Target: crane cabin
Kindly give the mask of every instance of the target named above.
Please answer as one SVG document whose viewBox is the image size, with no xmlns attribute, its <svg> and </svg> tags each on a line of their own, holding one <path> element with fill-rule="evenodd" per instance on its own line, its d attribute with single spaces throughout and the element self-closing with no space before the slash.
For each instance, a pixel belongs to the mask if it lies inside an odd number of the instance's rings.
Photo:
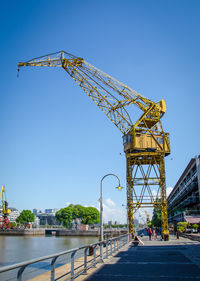
<svg viewBox="0 0 200 281">
<path fill-rule="evenodd" d="M 156 135 L 149 133 L 144 132 L 138 130 L 131 134 L 124 135 L 123 138 L 124 152 L 127 153 L 149 152 L 159 152 L 163 151 L 167 157 L 170 153 L 169 133 L 165 133 L 162 135 Z"/>
</svg>

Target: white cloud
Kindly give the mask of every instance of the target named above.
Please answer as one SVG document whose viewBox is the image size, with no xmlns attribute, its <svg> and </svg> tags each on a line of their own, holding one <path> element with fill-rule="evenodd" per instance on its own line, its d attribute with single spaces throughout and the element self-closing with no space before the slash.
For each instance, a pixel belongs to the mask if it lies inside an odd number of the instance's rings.
<svg viewBox="0 0 200 281">
<path fill-rule="evenodd" d="M 166 190 L 167 198 L 172 191 L 174 189 L 172 187 L 168 187 Z"/>
<path fill-rule="evenodd" d="M 108 198 L 105 200 L 107 204 L 109 207 L 113 207 L 117 205 L 109 198 Z"/>
<path fill-rule="evenodd" d="M 125 223 L 127 222 L 126 215 L 126 208 L 121 206 L 120 207 L 116 205 L 116 203 L 109 198 L 105 199 L 105 200 L 103 204 L 103 219 L 104 223 L 108 223 L 106 222 L 111 221 L 114 223 L 116 221 L 120 223 Z"/>
</svg>

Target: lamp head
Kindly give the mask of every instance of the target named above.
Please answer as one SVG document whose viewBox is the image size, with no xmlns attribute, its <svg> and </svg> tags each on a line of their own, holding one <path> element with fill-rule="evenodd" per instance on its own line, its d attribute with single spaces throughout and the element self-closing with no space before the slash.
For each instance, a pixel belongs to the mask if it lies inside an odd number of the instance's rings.
<svg viewBox="0 0 200 281">
<path fill-rule="evenodd" d="M 119 191 L 120 191 L 125 187 L 123 187 L 120 185 L 115 188 Z"/>
</svg>

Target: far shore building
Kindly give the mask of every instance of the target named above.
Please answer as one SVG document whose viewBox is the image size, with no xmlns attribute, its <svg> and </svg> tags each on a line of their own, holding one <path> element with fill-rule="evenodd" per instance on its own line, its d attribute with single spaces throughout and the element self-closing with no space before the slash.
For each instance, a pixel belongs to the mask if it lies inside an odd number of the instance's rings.
<svg viewBox="0 0 200 281">
<path fill-rule="evenodd" d="M 40 219 L 36 216 L 35 215 L 35 219 L 33 223 L 32 222 L 32 227 L 35 228 L 39 228 L 40 226 Z"/>
<path fill-rule="evenodd" d="M 33 224 L 34 227 L 38 228 L 40 226 L 48 226 L 46 225 L 53 226 L 60 226 L 61 224 L 61 222 L 57 221 L 55 215 L 58 210 L 57 208 L 51 209 L 45 209 L 45 211 L 43 212 L 39 209 L 35 208 L 34 210 L 33 208 L 33 213 L 35 216 L 35 222 Z"/>
<path fill-rule="evenodd" d="M 88 231 L 89 229 L 89 225 L 79 224 L 78 226 L 78 230 L 83 231 Z"/>
<path fill-rule="evenodd" d="M 42 211 L 36 208 L 34 210 L 33 208 L 33 213 L 36 217 L 37 215 L 42 213 Z"/>
<path fill-rule="evenodd" d="M 16 219 L 19 217 L 20 213 L 16 208 L 10 207 L 9 210 L 10 208 L 11 212 L 8 217 L 11 223 L 12 222 L 16 222 Z"/>
<path fill-rule="evenodd" d="M 56 212 L 60 209 L 57 208 L 53 208 L 55 209 L 45 209 L 44 213 L 52 214 L 56 214 Z"/>
<path fill-rule="evenodd" d="M 41 213 L 36 216 L 39 218 L 40 222 L 40 226 L 44 226 L 48 225 L 53 226 L 60 226 L 61 224 L 61 222 L 57 221 L 55 215 L 56 214 L 48 213 Z"/>
<path fill-rule="evenodd" d="M 180 177 L 177 182 L 167 199 L 168 211 L 168 217 L 169 223 L 175 225 L 179 222 L 187 222 L 191 224 L 200 224 L 200 155 L 191 159 Z"/>
</svg>

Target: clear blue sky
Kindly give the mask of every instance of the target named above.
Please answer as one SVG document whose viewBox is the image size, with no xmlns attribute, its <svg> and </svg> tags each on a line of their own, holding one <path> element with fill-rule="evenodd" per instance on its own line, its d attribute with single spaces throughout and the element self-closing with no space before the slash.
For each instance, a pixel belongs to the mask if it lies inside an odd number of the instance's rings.
<svg viewBox="0 0 200 281">
<path fill-rule="evenodd" d="M 126 166 L 121 134 L 116 128 L 63 69 L 23 68 L 17 79 L 17 63 L 60 50 L 64 50 L 84 59 L 154 101 L 164 98 L 167 104 L 167 111 L 163 119 L 164 130 L 170 133 L 172 154 L 166 158 L 167 187 L 173 187 L 189 160 L 199 153 L 199 110 L 200 100 L 199 96 L 200 66 L 200 1 L 196 0 L 146 1 L 122 0 L 83 1 L 79 0 L 69 1 L 30 1 L 1 1 L 0 18 L 1 43 L 0 96 L 0 110 L 1 114 L 0 129 L 1 134 L 0 143 L 1 154 L 0 169 L 0 182 L 6 186 L 9 205 L 19 209 L 46 208 L 62 208 L 69 202 L 97 206 L 100 179 L 109 172 L 116 173 L 121 179 L 123 185 L 125 185 Z M 105 200 L 109 198 L 114 202 L 117 209 L 126 202 L 126 190 L 119 193 L 113 188 L 118 182 L 112 177 L 105 179 L 103 189 Z M 107 208 L 113 204 L 107 200 Z"/>
</svg>

